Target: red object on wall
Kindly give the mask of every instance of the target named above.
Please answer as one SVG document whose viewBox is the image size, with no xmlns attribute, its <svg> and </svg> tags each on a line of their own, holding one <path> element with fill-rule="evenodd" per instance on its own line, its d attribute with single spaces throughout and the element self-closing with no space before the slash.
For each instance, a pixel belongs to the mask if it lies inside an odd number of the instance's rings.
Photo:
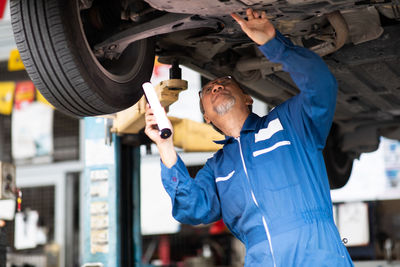
<svg viewBox="0 0 400 267">
<path fill-rule="evenodd" d="M 0 0 L 0 19 L 2 19 L 4 17 L 5 11 L 7 0 Z"/>
<path fill-rule="evenodd" d="M 30 103 L 34 101 L 35 97 L 35 87 L 32 81 L 23 81 L 25 82 L 20 82 L 16 84 L 15 95 L 15 103 L 14 108 L 19 110 L 20 109 L 25 105 Z"/>
<path fill-rule="evenodd" d="M 170 244 L 169 237 L 166 235 L 161 235 L 160 238 L 158 248 L 158 252 L 160 260 L 162 261 L 162 265 L 165 266 L 171 265 L 170 264 Z"/>
</svg>

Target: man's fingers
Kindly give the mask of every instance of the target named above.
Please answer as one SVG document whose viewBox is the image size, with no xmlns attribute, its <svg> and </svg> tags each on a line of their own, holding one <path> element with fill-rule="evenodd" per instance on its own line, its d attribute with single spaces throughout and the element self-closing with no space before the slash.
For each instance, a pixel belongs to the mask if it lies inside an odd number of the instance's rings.
<svg viewBox="0 0 400 267">
<path fill-rule="evenodd" d="M 158 134 L 158 128 L 157 124 L 151 123 L 146 123 L 145 128 L 145 132 L 150 138 L 153 134 L 153 136 L 157 136 Z"/>
<path fill-rule="evenodd" d="M 152 109 L 150 108 L 148 104 L 146 106 L 145 121 L 146 125 L 153 125 L 157 124 L 157 122 Z"/>
<path fill-rule="evenodd" d="M 145 109 L 145 115 L 151 114 L 150 113 L 151 109 L 149 104 L 146 104 Z"/>
<path fill-rule="evenodd" d="M 238 23 L 241 27 L 243 31 L 247 33 L 248 31 L 249 33 L 249 28 L 247 26 L 247 21 L 240 17 L 239 15 L 232 13 L 231 15 Z"/>
<path fill-rule="evenodd" d="M 253 10 L 250 8 L 249 7 L 246 11 L 246 15 L 247 15 L 249 21 L 253 19 L 254 19 Z"/>
<path fill-rule="evenodd" d="M 146 118 L 146 128 L 147 126 L 154 127 L 152 126 L 157 126 L 157 120 L 156 122 L 155 118 Z"/>
<path fill-rule="evenodd" d="M 156 124 L 157 123 L 155 118 L 152 116 L 151 117 L 147 117 L 145 118 L 146 122 L 146 124 Z"/>
<path fill-rule="evenodd" d="M 254 18 L 259 18 L 260 16 L 258 12 L 257 11 L 253 11 L 253 14 Z"/>
<path fill-rule="evenodd" d="M 145 110 L 145 116 L 153 115 L 155 113 L 153 111 L 147 103 Z"/>
<path fill-rule="evenodd" d="M 233 13 L 231 14 L 232 18 L 233 18 L 237 21 L 240 26 L 243 26 L 244 25 L 246 21 L 237 14 L 235 13 Z"/>
<path fill-rule="evenodd" d="M 157 123 L 156 119 L 154 115 L 150 115 L 145 117 L 146 124 L 151 124 L 149 125 L 157 124 Z"/>
</svg>

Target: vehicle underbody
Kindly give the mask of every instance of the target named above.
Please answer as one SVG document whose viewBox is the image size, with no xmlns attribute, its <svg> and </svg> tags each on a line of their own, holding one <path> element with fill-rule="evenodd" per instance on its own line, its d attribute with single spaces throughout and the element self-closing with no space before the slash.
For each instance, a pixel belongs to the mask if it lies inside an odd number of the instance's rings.
<svg viewBox="0 0 400 267">
<path fill-rule="evenodd" d="M 77 17 L 76 22 L 63 25 L 81 31 L 82 42 L 77 48 L 86 48 L 87 52 L 73 57 L 88 58 L 87 62 L 99 69 L 99 74 L 112 87 L 126 82 L 136 86 L 134 95 L 130 95 L 122 88 L 118 98 L 109 92 L 97 88 L 99 84 L 89 82 L 87 87 L 100 95 L 93 102 L 84 104 L 80 99 L 75 105 L 73 94 L 80 92 L 72 91 L 64 96 L 61 89 L 53 91 L 40 84 L 47 79 L 37 77 L 36 72 L 43 73 L 44 69 L 37 67 L 27 68 L 36 85 L 54 105 L 69 114 L 77 116 L 94 115 L 115 112 L 135 103 L 142 94 L 139 81 L 135 77 L 140 74 L 148 80 L 152 65 L 144 63 L 157 55 L 160 62 L 171 64 L 177 62 L 195 70 L 208 79 L 232 74 L 249 93 L 273 107 L 299 92 L 287 73 L 283 72 L 280 65 L 269 62 L 258 50 L 256 46 L 241 30 L 238 24 L 231 18 L 230 13 L 235 12 L 243 15 L 246 9 L 264 10 L 275 27 L 295 44 L 309 48 L 322 56 L 337 79 L 339 86 L 334 126 L 328 139 L 329 152 L 325 151 L 328 172 L 348 177 L 342 181 L 331 183 L 332 187 L 344 186 L 351 171 L 352 161 L 362 153 L 377 150 L 380 136 L 400 140 L 400 73 L 398 69 L 400 58 L 399 44 L 400 38 L 400 6 L 398 1 L 327 1 L 293 0 L 282 1 L 264 0 L 259 1 L 245 0 L 240 1 L 228 0 L 123 0 L 119 1 L 89 0 L 59 1 L 52 6 L 71 11 L 60 12 L 60 17 Z M 12 0 L 15 11 L 34 16 L 32 11 L 46 10 L 47 3 L 40 1 L 35 5 L 25 0 Z M 18 24 L 18 17 L 13 20 L 14 31 L 28 24 Z M 24 50 L 26 41 L 20 40 L 19 49 Z M 77 63 L 78 72 L 84 73 L 83 67 Z M 132 54 L 138 64 L 132 66 Z M 33 55 L 26 53 L 24 61 Z M 47 84 L 54 83 L 57 88 L 57 83 L 49 80 Z M 35 21 L 40 22 L 41 18 L 37 16 Z M 84 80 L 90 73 L 82 76 Z M 29 35 L 24 36 L 29 42 Z M 72 13 L 75 8 L 78 14 Z"/>
</svg>

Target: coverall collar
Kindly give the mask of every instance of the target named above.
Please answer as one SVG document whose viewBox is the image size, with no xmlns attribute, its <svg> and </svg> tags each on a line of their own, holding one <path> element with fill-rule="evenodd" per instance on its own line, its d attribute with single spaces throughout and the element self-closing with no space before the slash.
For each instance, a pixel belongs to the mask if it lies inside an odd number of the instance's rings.
<svg viewBox="0 0 400 267">
<path fill-rule="evenodd" d="M 256 125 L 259 118 L 260 118 L 257 114 L 253 113 L 250 113 L 245 121 L 241 130 L 241 134 L 243 132 L 249 131 L 253 131 L 256 129 Z M 225 138 L 224 140 L 220 140 L 214 141 L 214 143 L 219 144 L 225 145 L 226 144 L 233 141 L 234 138 L 231 136 L 225 136 Z"/>
</svg>

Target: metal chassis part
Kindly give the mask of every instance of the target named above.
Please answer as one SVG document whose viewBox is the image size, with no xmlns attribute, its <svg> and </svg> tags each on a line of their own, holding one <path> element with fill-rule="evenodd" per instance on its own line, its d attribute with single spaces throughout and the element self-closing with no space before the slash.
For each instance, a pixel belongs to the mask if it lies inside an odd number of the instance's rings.
<svg viewBox="0 0 400 267">
<path fill-rule="evenodd" d="M 178 31 L 199 28 L 210 28 L 214 30 L 221 28 L 221 23 L 215 19 L 209 19 L 205 20 L 197 16 L 186 14 L 178 14 L 170 13 L 156 19 L 146 22 L 125 30 L 114 35 L 94 47 L 94 54 L 98 57 L 105 57 L 109 59 L 118 58 L 129 45 L 130 44 L 136 41 L 163 34 Z"/>
</svg>

